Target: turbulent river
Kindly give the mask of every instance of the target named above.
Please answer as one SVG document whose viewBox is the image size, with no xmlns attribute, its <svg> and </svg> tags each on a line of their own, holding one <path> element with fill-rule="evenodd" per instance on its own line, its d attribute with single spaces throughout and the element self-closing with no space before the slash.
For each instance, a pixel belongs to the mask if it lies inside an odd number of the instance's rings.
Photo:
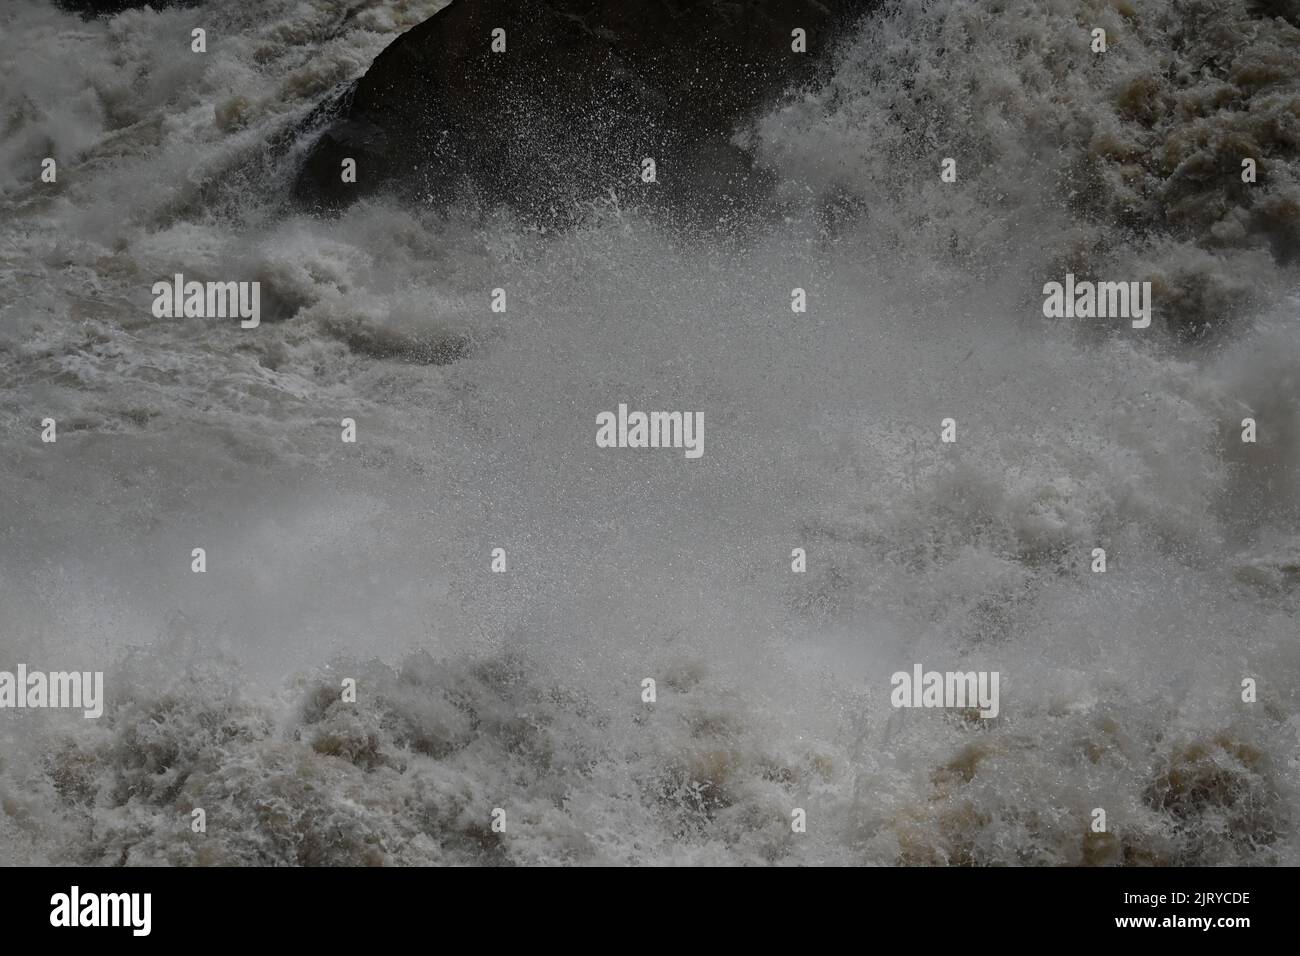
<svg viewBox="0 0 1300 956">
<path fill-rule="evenodd" d="M 571 230 L 541 232 L 499 210 L 438 210 L 377 198 L 319 218 L 287 201 L 298 149 L 270 148 L 440 2 L 226 1 L 84 21 L 41 0 L 5 0 L 0 33 L 0 666 L 105 672 L 104 717 L 49 710 L 0 711 L 0 861 L 98 864 L 1300 864 L 1300 30 L 1263 3 L 896 0 L 853 30 L 823 83 L 790 94 L 736 136 L 776 175 L 780 214 L 738 229 L 682 230 L 642 214 L 612 189 Z M 1153 326 L 1043 316 L 1042 286 L 1070 272 L 1153 283 Z M 174 276 L 260 281 L 262 324 L 153 317 L 151 285 Z M 1001 674 L 999 715 L 891 707 L 890 674 L 915 666 Z M 618 407 L 701 411 L 704 455 L 596 448 L 596 414 Z M 1240 183 L 1240 157 L 1258 153 L 1259 182 Z M 1104 57 L 1088 49 L 1094 25 L 1111 38 Z M 189 53 L 194 26 L 207 29 L 208 53 Z M 40 182 L 42 158 L 58 159 L 57 183 Z M 1240 441 L 1244 417 L 1258 421 L 1258 442 Z M 939 177 L 943 157 L 957 159 L 957 183 Z M 807 290 L 807 312 L 791 312 L 791 289 Z M 339 441 L 343 418 L 357 422 L 357 443 Z M 357 681 L 357 703 L 339 700 L 344 678 Z"/>
</svg>

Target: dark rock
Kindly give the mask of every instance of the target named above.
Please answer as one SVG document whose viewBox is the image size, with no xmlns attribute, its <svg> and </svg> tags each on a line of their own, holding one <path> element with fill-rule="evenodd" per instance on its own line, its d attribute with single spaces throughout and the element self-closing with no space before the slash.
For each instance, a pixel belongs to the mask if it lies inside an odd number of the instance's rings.
<svg viewBox="0 0 1300 956">
<path fill-rule="evenodd" d="M 1248 0 L 1247 9 L 1256 16 L 1267 18 L 1279 17 L 1285 20 L 1294 26 L 1300 26 L 1300 0 Z"/>
<path fill-rule="evenodd" d="M 308 153 L 294 188 L 297 198 L 317 207 L 333 207 L 375 190 L 394 190 L 415 201 L 446 204 L 468 188 L 486 204 L 505 203 L 538 222 L 567 221 L 614 193 L 622 203 L 667 204 L 708 217 L 745 204 L 762 188 L 763 178 L 745 153 L 729 143 L 737 124 L 791 86 L 809 80 L 837 32 L 876 0 L 458 0 L 393 42 L 336 104 L 333 117 Z M 641 183 L 641 161 L 648 156 L 656 161 L 656 183 Z M 497 27 L 506 30 L 506 52 L 491 52 L 492 33 Z M 357 183 L 342 183 L 343 159 L 357 162 Z M 792 52 L 792 30 L 806 30 L 807 53 Z"/>
</svg>

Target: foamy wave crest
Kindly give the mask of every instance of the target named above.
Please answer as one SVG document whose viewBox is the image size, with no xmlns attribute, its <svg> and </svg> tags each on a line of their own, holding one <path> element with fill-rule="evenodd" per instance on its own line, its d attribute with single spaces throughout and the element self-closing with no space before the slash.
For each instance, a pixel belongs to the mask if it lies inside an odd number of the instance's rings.
<svg viewBox="0 0 1300 956">
<path fill-rule="evenodd" d="M 419 653 L 392 667 L 341 661 L 270 699 L 249 699 L 237 669 L 211 659 L 177 674 L 174 665 L 133 660 L 112 677 L 131 686 L 95 733 L 53 735 L 0 770 L 0 789 L 12 850 L 57 863 L 117 865 L 297 865 L 746 863 L 755 864 L 1184 864 L 1276 862 L 1294 820 L 1274 751 L 1275 719 L 1228 721 L 1217 731 L 1181 729 L 1176 707 L 1138 708 L 1111 693 L 1081 705 L 1078 681 L 1059 680 L 1045 709 L 989 731 L 959 716 L 891 724 L 881 748 L 858 717 L 820 740 L 745 703 L 748 693 L 699 664 L 677 666 L 665 681 L 661 707 L 643 708 L 636 696 L 598 695 L 557 675 L 553 664 L 512 654 L 446 662 Z M 1102 793 L 1117 826 L 1097 834 L 1076 825 Z M 798 806 L 816 823 L 806 837 L 790 833 L 791 808 Z M 358 679 L 358 703 L 340 702 L 340 676 Z M 206 812 L 207 833 L 191 832 L 193 809 Z M 506 809 L 506 831 L 493 831 L 489 811 Z"/>
<path fill-rule="evenodd" d="M 846 45 L 831 81 L 767 116 L 751 132 L 763 158 L 783 173 L 790 197 L 808 196 L 836 221 L 860 217 L 873 245 L 902 247 L 950 258 L 984 274 L 1013 266 L 1029 280 L 1048 273 L 1109 274 L 1134 267 L 1155 284 L 1169 328 L 1193 339 L 1267 303 L 1295 279 L 1281 277 L 1274 265 L 1294 266 L 1300 249 L 1300 142 L 1295 123 L 1300 96 L 1300 30 L 1278 5 L 1247 0 L 1113 3 L 1096 0 L 1011 0 L 974 4 L 946 0 L 896 0 Z M 939 180 L 943 157 L 956 158 L 960 187 Z M 1101 56 L 1090 49 L 1092 29 L 1106 30 L 1107 52 Z M 1242 183 L 1242 159 L 1258 162 L 1258 182 Z"/>
</svg>

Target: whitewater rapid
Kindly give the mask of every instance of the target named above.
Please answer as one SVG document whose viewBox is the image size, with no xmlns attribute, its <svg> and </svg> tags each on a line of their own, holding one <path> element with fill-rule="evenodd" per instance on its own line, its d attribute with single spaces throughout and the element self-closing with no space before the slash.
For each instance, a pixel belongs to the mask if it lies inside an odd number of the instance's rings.
<svg viewBox="0 0 1300 956">
<path fill-rule="evenodd" d="M 367 200 L 326 221 L 285 203 L 293 160 L 267 147 L 440 3 L 222 2 L 83 22 L 36 0 L 12 0 L 0 15 L 0 588 L 0 663 L 106 671 L 106 716 L 0 712 L 0 860 L 12 863 L 1295 864 L 1300 861 L 1300 642 L 1300 284 L 1286 246 L 1296 163 L 1276 161 L 1268 202 L 1198 232 L 1210 186 L 1161 187 L 1137 154 L 1252 133 L 1238 114 L 1215 113 L 1233 82 L 1252 122 L 1294 146 L 1297 28 L 1236 3 L 1117 4 L 895 2 L 846 41 L 826 86 L 796 93 L 739 135 L 780 177 L 784 213 L 773 222 L 703 236 L 674 232 L 611 200 L 560 236 L 530 231 L 504 213 L 441 212 Z M 1156 281 L 1156 335 L 1043 319 L 1039 289 L 1071 266 Z M 889 707 L 889 674 L 916 664 L 1001 672 L 1002 708 L 995 721 Z M 597 449 L 596 414 L 618 406 L 701 410 L 709 423 L 704 457 Z M 263 324 L 153 318 L 149 288 L 174 274 L 261 281 Z M 1236 50 L 1232 77 L 1198 83 L 1198 48 Z M 1086 25 L 1097 21 L 1118 41 L 1106 67 L 1088 67 Z M 1140 117 L 1131 90 L 1182 99 L 1165 120 Z M 1250 414 L 1268 439 L 1245 447 L 1236 436 Z M 60 159 L 57 189 L 37 183 L 45 155 Z M 187 53 L 194 24 L 208 29 L 207 56 Z M 958 156 L 959 185 L 938 179 L 943 155 Z M 342 678 L 358 680 L 357 705 L 338 701 Z M 1111 556 L 1106 575 L 1088 571 L 1095 546 Z M 39 442 L 44 417 L 60 422 L 56 445 Z M 1258 679 L 1259 703 L 1241 702 L 1242 678 Z M 955 446 L 937 440 L 947 416 L 959 422 Z M 808 313 L 790 313 L 793 287 L 808 291 Z M 208 811 L 208 833 L 188 829 L 193 807 Z M 1089 831 L 1095 807 L 1107 809 L 1109 833 Z M 338 441 L 345 417 L 357 421 L 357 445 Z M 807 809 L 808 833 L 791 833 L 792 809 Z M 209 571 L 191 573 L 192 548 L 205 547 Z M 791 549 L 803 547 L 809 572 L 791 574 Z M 490 572 L 492 549 L 506 549 L 508 573 Z M 509 289 L 504 315 L 488 307 L 495 287 Z M 488 827 L 495 807 L 510 814 L 506 834 Z M 645 677 L 660 686 L 654 706 L 640 700 Z"/>
</svg>

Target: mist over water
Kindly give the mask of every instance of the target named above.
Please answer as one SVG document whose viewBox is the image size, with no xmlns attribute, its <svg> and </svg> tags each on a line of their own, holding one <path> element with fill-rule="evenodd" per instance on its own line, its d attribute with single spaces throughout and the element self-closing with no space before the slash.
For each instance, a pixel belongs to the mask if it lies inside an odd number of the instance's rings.
<svg viewBox="0 0 1300 956">
<path fill-rule="evenodd" d="M 622 201 L 596 201 L 580 226 L 553 236 L 491 209 L 443 212 L 370 199 L 323 220 L 284 202 L 294 163 L 270 144 L 440 3 L 231 2 L 82 21 L 34 0 L 11 0 L 0 17 L 0 668 L 104 669 L 108 703 L 98 722 L 53 711 L 0 713 L 0 857 L 9 862 L 377 864 L 454 863 L 1297 864 L 1300 786 L 1300 337 L 1295 263 L 1297 28 L 1240 3 L 897 2 L 846 40 L 826 84 L 790 96 L 739 135 L 779 177 L 777 213 L 704 233 L 674 228 Z M 1067 271 L 1156 284 L 1156 320 L 1145 334 L 1118 322 L 1043 319 L 1041 288 Z M 928 669 L 1000 671 L 1000 716 L 890 708 L 889 675 L 919 662 Z M 263 324 L 152 317 L 150 286 L 173 276 L 262 282 Z M 701 411 L 705 455 L 596 448 L 596 414 L 618 407 Z M 1251 206 L 1204 173 L 1245 140 L 1278 152 Z M 1086 47 L 1091 24 L 1106 26 L 1114 49 L 1098 67 Z M 59 158 L 58 185 L 35 182 L 43 156 Z M 1225 79 L 1202 70 L 1207 49 L 1231 63 Z M 193 25 L 208 29 L 209 54 L 187 53 Z M 939 182 L 941 157 L 957 157 L 959 183 Z M 342 677 L 358 679 L 357 705 L 338 702 Z M 1239 441 L 1244 416 L 1260 421 L 1257 445 Z M 207 809 L 209 833 L 189 832 L 191 808 Z M 790 833 L 792 808 L 808 809 L 808 833 Z M 358 444 L 338 441 L 342 418 L 357 420 Z M 1110 833 L 1089 832 L 1094 807 L 1106 808 Z M 489 830 L 491 808 L 507 808 L 508 833 Z M 58 420 L 59 442 L 40 443 L 42 418 Z M 809 312 L 790 313 L 793 287 L 808 290 Z M 957 419 L 957 444 L 938 442 L 943 418 Z M 1242 678 L 1258 680 L 1259 703 L 1241 703 Z M 208 573 L 190 573 L 192 548 L 207 549 Z M 1092 548 L 1107 549 L 1108 573 L 1090 573 Z M 508 289 L 507 313 L 487 309 L 494 287 Z M 794 547 L 808 549 L 808 573 L 790 573 Z M 506 549 L 508 574 L 488 572 L 495 547 Z M 658 702 L 640 702 L 642 678 L 658 680 Z M 1145 117 L 1136 101 L 1174 104 Z"/>
</svg>

